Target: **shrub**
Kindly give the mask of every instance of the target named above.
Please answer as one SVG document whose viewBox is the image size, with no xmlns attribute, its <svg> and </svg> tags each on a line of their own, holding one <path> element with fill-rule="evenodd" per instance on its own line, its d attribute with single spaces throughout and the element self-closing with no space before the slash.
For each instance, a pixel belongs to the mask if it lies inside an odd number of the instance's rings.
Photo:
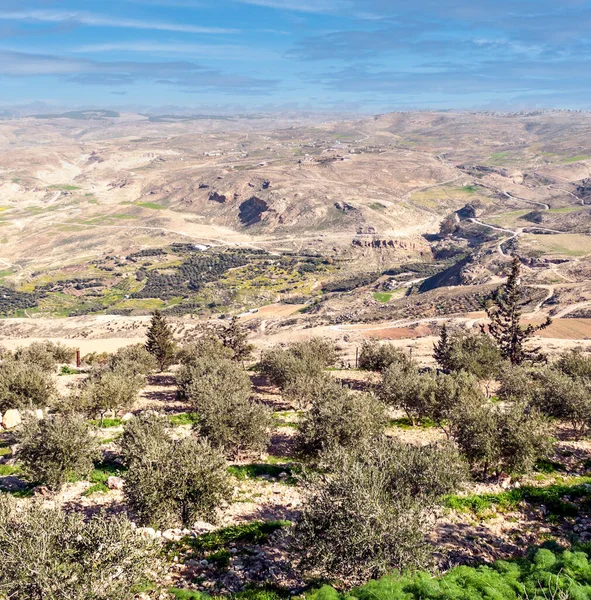
<svg viewBox="0 0 591 600">
<path fill-rule="evenodd" d="M 583 378 L 591 381 L 591 355 L 583 353 L 580 349 L 576 349 L 562 354 L 557 362 L 556 361 L 555 367 L 563 373 L 573 378 Z"/>
<path fill-rule="evenodd" d="M 34 342 L 28 346 L 18 348 L 15 352 L 15 359 L 29 365 L 35 365 L 46 371 L 51 372 L 55 371 L 58 363 L 69 363 L 73 358 L 75 353 L 74 349 L 66 347 L 60 343 L 54 343 L 50 341 L 45 341 L 41 342 Z"/>
<path fill-rule="evenodd" d="M 551 439 L 546 419 L 535 409 L 521 403 L 515 403 L 507 409 L 489 403 L 472 406 L 468 406 L 454 415 L 453 432 L 454 439 L 472 467 L 481 469 L 482 474 L 485 478 L 491 470 L 523 473 L 531 470 L 538 459 L 545 458 L 551 446 Z"/>
<path fill-rule="evenodd" d="M 251 399 L 251 384 L 249 376 L 239 364 L 228 359 L 207 360 L 181 367 L 178 377 L 180 395 L 191 403 L 198 416 L 197 428 L 202 435 L 208 438 L 213 445 L 220 448 L 227 454 L 235 454 L 243 452 L 261 452 L 269 442 L 272 420 L 271 412 L 261 404 Z"/>
<path fill-rule="evenodd" d="M 140 344 L 125 347 L 120 349 L 108 359 L 107 365 L 110 370 L 123 372 L 135 375 L 147 375 L 157 370 L 159 365 L 155 357 L 147 351 L 145 347 Z"/>
<path fill-rule="evenodd" d="M 411 359 L 400 350 L 396 348 L 391 344 L 385 343 L 380 343 L 373 340 L 363 342 L 359 355 L 358 364 L 359 368 L 363 370 L 382 372 L 392 365 L 397 364 L 406 365 Z"/>
<path fill-rule="evenodd" d="M 127 410 L 132 407 L 140 390 L 146 381 L 144 377 L 131 371 L 127 373 L 123 368 L 115 371 L 107 370 L 99 371 L 92 375 L 87 385 L 82 392 L 82 404 L 92 414 L 99 415 L 101 428 L 105 414 L 110 411 L 121 410 Z"/>
<path fill-rule="evenodd" d="M 5 359 L 0 368 L 0 412 L 13 408 L 23 409 L 32 408 L 44 408 L 52 402 L 56 391 L 54 377 L 38 366 L 32 364 L 28 365 L 20 361 Z"/>
<path fill-rule="evenodd" d="M 531 402 L 546 414 L 569 422 L 579 435 L 583 434 L 588 428 L 591 421 L 591 384 L 588 380 L 578 377 L 570 377 L 555 369 L 546 369 L 536 374 L 537 386 L 532 386 L 537 392 Z"/>
<path fill-rule="evenodd" d="M 442 495 L 451 491 L 463 477 L 457 452 L 453 457 L 455 467 L 449 469 L 453 451 L 448 447 L 440 449 L 433 447 L 425 449 L 406 446 L 388 439 L 369 444 L 353 453 L 337 452 L 333 459 L 331 473 L 311 478 L 307 483 L 301 517 L 294 529 L 294 541 L 304 552 L 301 565 L 305 570 L 322 577 L 345 579 L 355 582 L 361 582 L 397 569 L 417 569 L 429 563 L 429 547 L 425 539 L 426 516 Z"/>
<path fill-rule="evenodd" d="M 333 342 L 320 338 L 313 338 L 307 341 L 297 342 L 289 345 L 285 350 L 277 347 L 264 353 L 261 359 L 260 366 L 261 372 L 268 377 L 272 383 L 283 389 L 295 381 L 298 377 L 319 375 L 328 367 L 334 365 L 337 359 L 337 350 Z"/>
<path fill-rule="evenodd" d="M 131 463 L 126 479 L 124 491 L 131 509 L 137 516 L 140 523 L 153 525 L 164 528 L 178 525 L 189 526 L 197 519 L 216 520 L 216 509 L 231 497 L 231 490 L 225 461 L 222 455 L 213 449 L 207 441 L 189 437 L 178 441 L 169 441 L 158 448 L 156 452 Z"/>
<path fill-rule="evenodd" d="M 169 420 L 163 416 L 152 413 L 143 413 L 128 421 L 125 426 L 123 434 L 119 441 L 120 448 L 123 461 L 128 467 L 135 461 L 141 460 L 153 456 L 157 456 L 161 450 L 171 439 L 169 434 L 170 428 Z"/>
<path fill-rule="evenodd" d="M 19 435 L 19 446 L 15 457 L 22 463 L 23 471 L 32 481 L 46 485 L 53 490 L 57 490 L 72 476 L 82 477 L 88 475 L 93 467 L 93 462 L 100 457 L 97 442 L 82 416 L 70 413 L 71 414 L 59 414 L 41 420 L 33 419 L 26 421 Z"/>
<path fill-rule="evenodd" d="M 405 360 L 393 362 L 384 369 L 381 381 L 377 387 L 376 392 L 379 398 L 387 405 L 405 411 L 412 425 L 427 415 L 432 378 L 426 375 L 421 375 L 416 364 L 408 360 L 404 356 Z"/>
<path fill-rule="evenodd" d="M 363 445 L 366 441 L 378 438 L 384 431 L 387 422 L 384 404 L 373 395 L 356 393 L 340 386 L 337 382 L 325 377 L 318 381 L 311 399 L 311 408 L 302 418 L 296 437 L 296 445 L 299 453 L 306 456 L 318 457 L 323 453 L 338 448 L 352 449 Z"/>
<path fill-rule="evenodd" d="M 487 396 L 490 383 L 498 377 L 503 365 L 500 349 L 491 337 L 483 333 L 476 334 L 459 331 L 450 336 L 449 344 L 449 354 L 447 368 L 452 371 L 464 371 L 475 376 L 478 380 L 487 382 Z"/>
<path fill-rule="evenodd" d="M 177 358 L 182 365 L 189 366 L 207 360 L 229 359 L 233 358 L 233 354 L 232 350 L 224 346 L 222 342 L 216 337 L 211 335 L 207 335 L 199 339 L 195 342 L 185 345 L 179 350 Z"/>
<path fill-rule="evenodd" d="M 16 501 L 7 495 L 0 495 L 0 552 L 2 567 L 0 571 L 0 590 L 3 597 L 29 599 L 51 598 L 55 600 L 133 600 L 146 578 L 146 574 L 157 570 L 156 550 L 152 543 L 142 539 L 125 517 L 97 514 L 85 523 L 81 514 L 63 511 L 56 507 L 48 508 L 36 501 L 17 506 Z"/>
</svg>

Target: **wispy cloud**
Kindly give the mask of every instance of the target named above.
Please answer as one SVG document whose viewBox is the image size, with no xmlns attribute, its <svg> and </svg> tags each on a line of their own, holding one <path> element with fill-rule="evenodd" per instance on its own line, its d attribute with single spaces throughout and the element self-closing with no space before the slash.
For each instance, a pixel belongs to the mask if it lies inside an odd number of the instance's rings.
<svg viewBox="0 0 591 600">
<path fill-rule="evenodd" d="M 0 20 L 7 20 L 31 22 L 60 23 L 66 23 L 97 27 L 108 27 L 132 29 L 165 31 L 181 33 L 212 34 L 232 34 L 239 32 L 235 29 L 212 27 L 206 27 L 190 24 L 173 23 L 162 21 L 147 21 L 135 19 L 109 17 L 90 13 L 71 11 L 36 10 L 23 11 L 0 12 Z"/>
<path fill-rule="evenodd" d="M 351 5 L 348 1 L 340 0 L 316 0 L 318 1 L 305 0 L 233 0 L 239 3 L 282 10 L 311 13 L 337 13 L 348 9 Z"/>
<path fill-rule="evenodd" d="M 19 52 L 8 50 L 0 50 L 0 76 L 24 77 L 29 76 L 57 76 L 74 83 L 92 85 L 115 86 L 132 85 L 139 81 L 144 81 L 178 87 L 216 90 L 232 93 L 262 94 L 277 87 L 278 82 L 271 79 L 263 79 L 240 74 L 236 75 L 206 68 L 198 64 L 187 61 L 154 62 L 130 61 L 103 61 Z"/>
<path fill-rule="evenodd" d="M 196 44 L 172 42 L 156 42 L 148 40 L 146 41 L 122 42 L 110 42 L 82 45 L 74 48 L 70 51 L 76 54 L 82 53 L 87 54 L 114 53 L 125 52 L 134 53 L 183 55 L 192 57 L 235 61 L 256 60 L 267 60 L 281 57 L 277 51 L 258 49 L 242 45 L 206 44 Z"/>
</svg>

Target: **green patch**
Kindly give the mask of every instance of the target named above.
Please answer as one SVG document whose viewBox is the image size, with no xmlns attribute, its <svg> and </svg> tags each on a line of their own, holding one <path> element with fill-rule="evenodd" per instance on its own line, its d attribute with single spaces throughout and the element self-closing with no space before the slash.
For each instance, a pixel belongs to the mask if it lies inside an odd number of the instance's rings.
<svg viewBox="0 0 591 600">
<path fill-rule="evenodd" d="M 168 591 L 176 600 L 203 600 L 212 598 L 205 593 L 197 591 L 188 590 L 177 588 L 169 588 Z"/>
<path fill-rule="evenodd" d="M 3 464 L 1 465 L 0 466 L 0 476 L 12 476 L 20 474 L 21 472 L 20 468 L 17 466 Z"/>
<path fill-rule="evenodd" d="M 270 535 L 279 529 L 290 525 L 290 521 L 268 521 L 266 522 L 254 522 L 246 524 L 232 526 L 208 533 L 202 535 L 196 538 L 189 539 L 189 545 L 197 551 L 208 552 L 215 552 L 224 548 L 231 543 L 236 543 L 259 544 L 264 543 Z"/>
<path fill-rule="evenodd" d="M 499 512 L 505 512 L 519 509 L 520 503 L 524 502 L 535 505 L 544 505 L 549 512 L 551 517 L 571 517 L 579 514 L 579 507 L 573 500 L 578 500 L 588 506 L 591 500 L 591 478 L 574 478 L 544 487 L 524 486 L 520 488 L 508 490 L 504 492 L 469 496 L 449 496 L 445 502 L 445 507 L 462 512 L 472 513 L 478 516 L 483 516 L 492 510 Z"/>
<path fill-rule="evenodd" d="M 166 207 L 160 204 L 152 202 L 139 202 L 135 205 L 145 208 L 147 208 L 155 210 L 164 210 L 168 207 Z"/>
<path fill-rule="evenodd" d="M 226 549 L 221 549 L 207 556 L 207 560 L 215 565 L 217 569 L 222 569 L 226 568 L 230 565 L 230 561 L 232 554 Z"/>
<path fill-rule="evenodd" d="M 547 459 L 539 459 L 535 466 L 535 470 L 541 473 L 548 474 L 552 474 L 558 472 L 563 472 L 566 470 L 566 466 L 559 462 L 554 461 Z"/>
<path fill-rule="evenodd" d="M 181 413 L 169 416 L 169 420 L 172 426 L 177 427 L 175 426 L 192 425 L 198 422 L 198 416 L 193 413 Z"/>
<path fill-rule="evenodd" d="M 413 425 L 413 424 L 408 417 L 401 417 L 403 418 L 393 419 L 389 422 L 391 426 L 396 427 L 403 429 L 423 428 L 424 429 L 429 428 L 433 428 L 438 427 L 438 424 L 427 418 L 424 418 L 418 422 Z"/>
<path fill-rule="evenodd" d="M 55 185 L 51 185 L 46 188 L 50 190 L 61 191 L 75 191 L 81 189 L 79 186 L 77 186 L 69 184 L 59 184 Z"/>
<path fill-rule="evenodd" d="M 560 161 L 560 163 L 565 164 L 572 163 L 585 160 L 591 159 L 591 155 L 577 155 L 579 156 L 575 156 L 567 158 L 566 158 Z"/>
<path fill-rule="evenodd" d="M 122 425 L 122 420 L 118 418 L 103 418 L 102 429 L 118 427 Z M 100 420 L 90 420 L 90 424 L 96 427 L 100 427 Z"/>
<path fill-rule="evenodd" d="M 394 573 L 377 580 L 370 581 L 361 587 L 342 593 L 326 585 L 306 596 L 310 600 L 416 600 L 516 600 L 525 598 L 529 600 L 547 600 L 551 598 L 588 599 L 591 591 L 591 545 L 578 543 L 569 550 L 563 550 L 550 541 L 542 546 L 530 549 L 525 558 L 498 561 L 474 567 L 463 566 L 455 567 L 441 576 L 434 576 L 426 572 Z"/>
<path fill-rule="evenodd" d="M 291 464 L 277 464 L 255 463 L 244 465 L 233 465 L 228 468 L 228 472 L 239 480 L 245 480 L 260 477 L 271 477 L 287 484 L 295 484 L 296 480 L 293 475 L 295 471 Z M 282 472 L 287 475 L 282 478 L 281 476 Z"/>
<path fill-rule="evenodd" d="M 65 376 L 70 375 L 77 375 L 81 373 L 81 371 L 68 366 L 69 365 L 63 365 L 60 371 L 59 375 Z"/>
<path fill-rule="evenodd" d="M 382 303 L 386 303 L 389 302 L 393 294 L 392 293 L 384 292 L 375 292 L 373 295 L 374 299 Z"/>
</svg>

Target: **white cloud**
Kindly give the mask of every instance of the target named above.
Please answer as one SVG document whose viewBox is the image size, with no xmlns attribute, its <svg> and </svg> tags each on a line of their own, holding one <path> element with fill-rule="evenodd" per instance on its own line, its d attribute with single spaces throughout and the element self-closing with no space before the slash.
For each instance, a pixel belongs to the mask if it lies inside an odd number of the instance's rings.
<svg viewBox="0 0 591 600">
<path fill-rule="evenodd" d="M 211 34 L 229 34 L 239 32 L 233 29 L 210 27 L 204 27 L 193 25 L 120 18 L 112 18 L 90 13 L 46 10 L 32 10 L 26 11 L 0 12 L 0 19 L 35 22 L 62 23 L 72 23 L 90 26 L 96 26 L 166 31 L 184 33 Z"/>
<path fill-rule="evenodd" d="M 282 58 L 277 51 L 258 49 L 240 45 L 190 44 L 186 43 L 142 41 L 136 42 L 110 42 L 84 45 L 74 48 L 71 52 L 94 54 L 100 53 L 123 52 L 158 54 L 168 54 L 181 55 L 203 58 L 243 61 L 244 60 L 265 60 Z"/>
</svg>

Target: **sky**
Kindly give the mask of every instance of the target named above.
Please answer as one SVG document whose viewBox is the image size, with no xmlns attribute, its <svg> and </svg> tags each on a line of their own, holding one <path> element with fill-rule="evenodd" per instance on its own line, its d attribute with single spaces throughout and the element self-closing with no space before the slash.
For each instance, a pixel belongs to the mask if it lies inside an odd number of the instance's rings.
<svg viewBox="0 0 591 600">
<path fill-rule="evenodd" d="M 520 110 L 539 108 L 591 109 L 591 0 L 91 0 L 0 0 L 0 107 L 40 102 L 66 107 L 188 107 L 195 110 L 270 111 L 382 112 L 390 110 L 435 109 Z"/>
</svg>

